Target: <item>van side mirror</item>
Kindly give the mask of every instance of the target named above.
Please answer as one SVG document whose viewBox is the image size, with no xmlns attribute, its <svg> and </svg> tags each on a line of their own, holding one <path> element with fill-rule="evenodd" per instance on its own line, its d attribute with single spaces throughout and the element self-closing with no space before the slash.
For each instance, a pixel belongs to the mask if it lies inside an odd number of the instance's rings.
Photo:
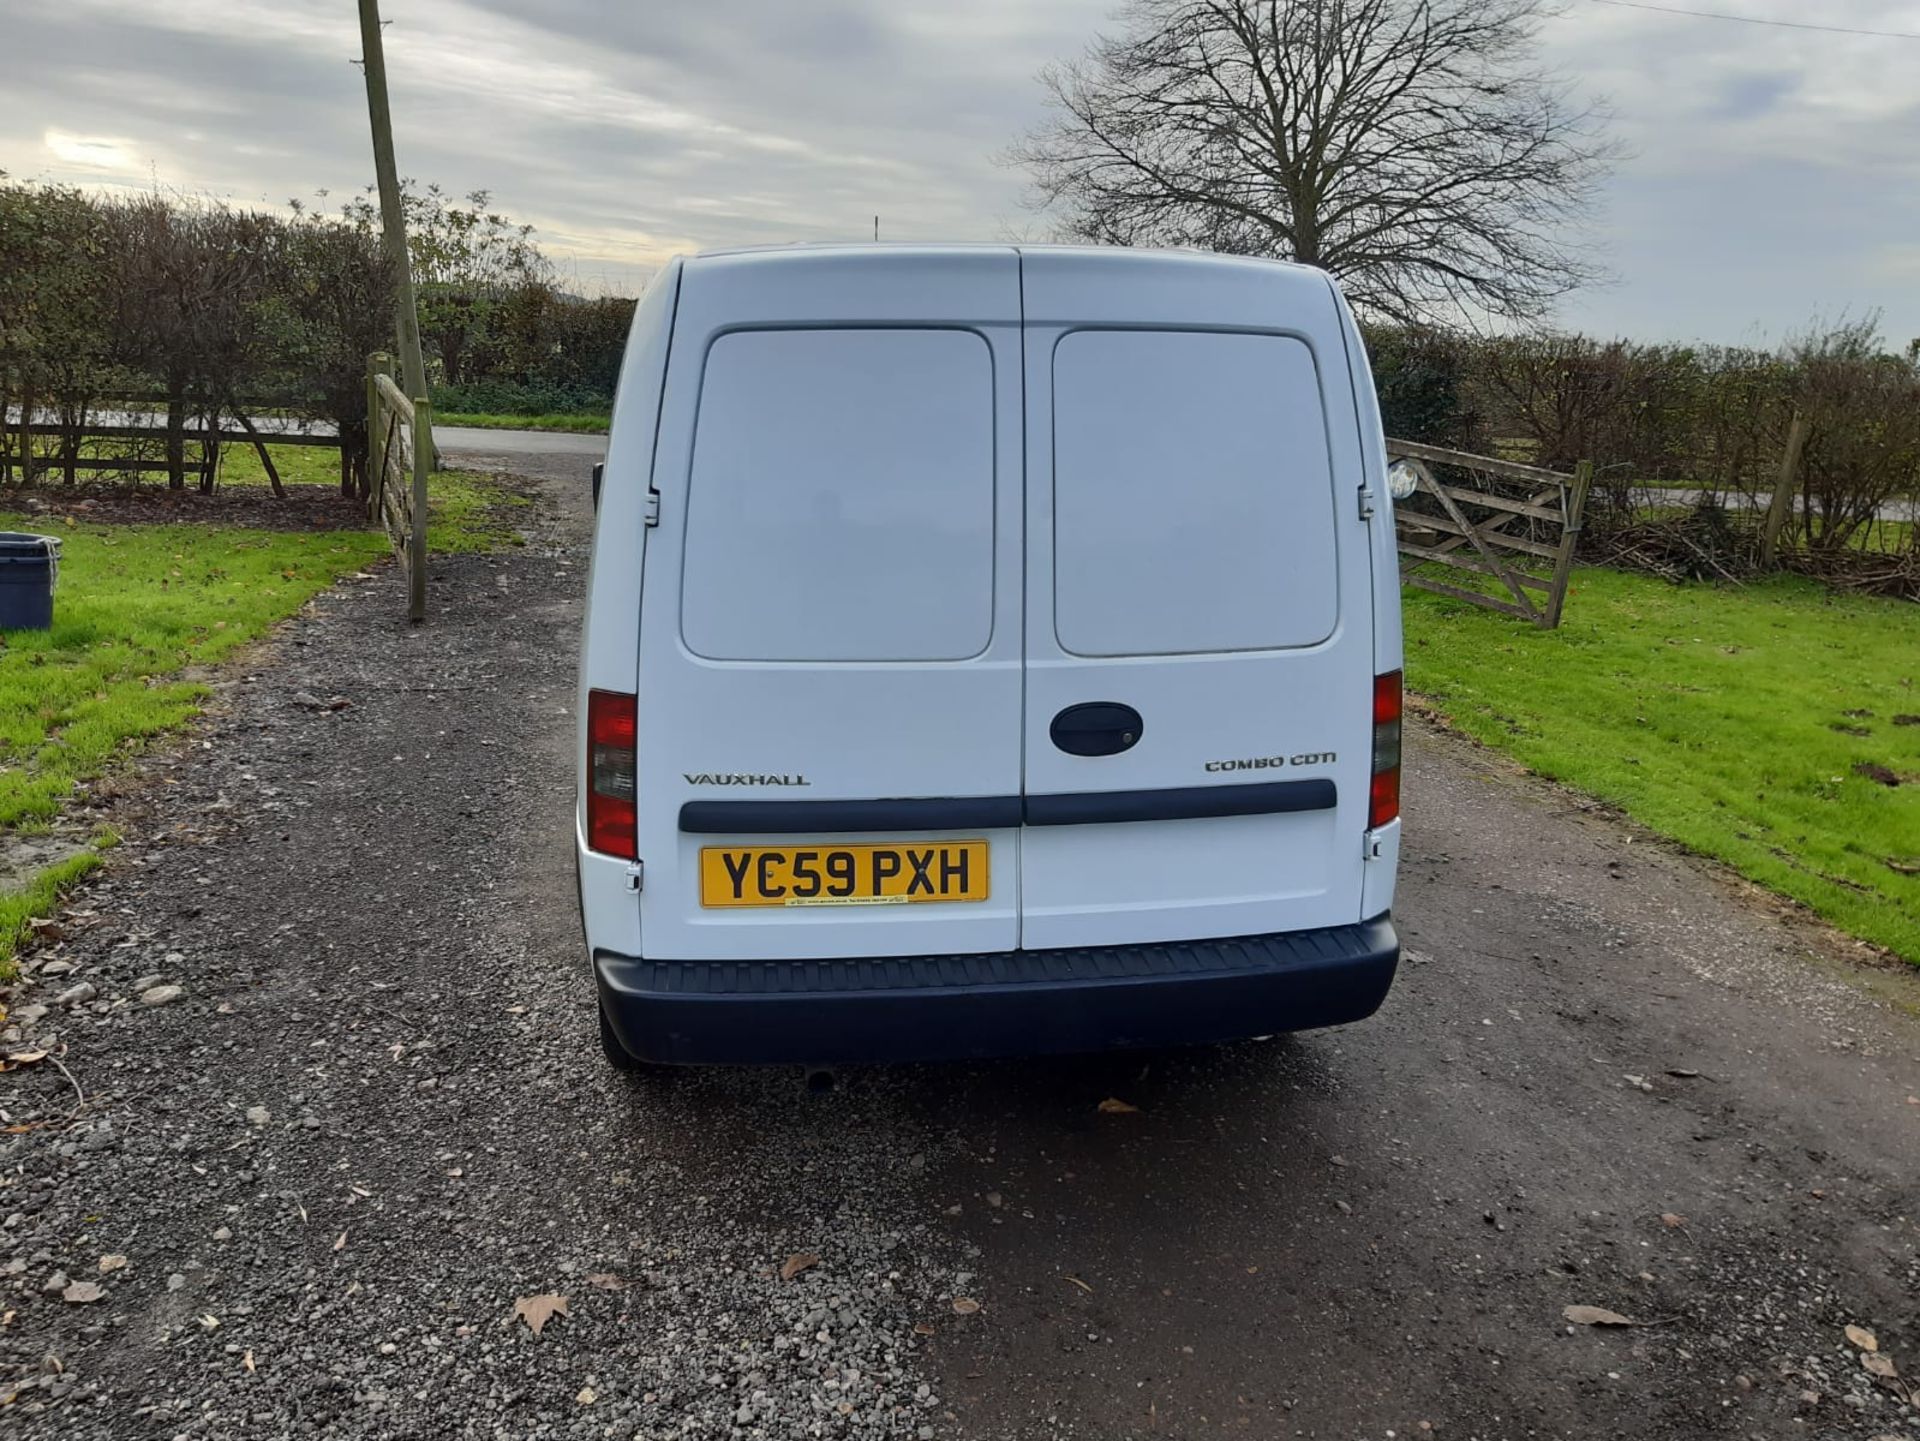
<svg viewBox="0 0 1920 1441">
<path fill-rule="evenodd" d="M 593 508 L 597 511 L 601 490 L 604 468 L 604 461 L 594 463 L 591 469 L 591 494 Z"/>
</svg>

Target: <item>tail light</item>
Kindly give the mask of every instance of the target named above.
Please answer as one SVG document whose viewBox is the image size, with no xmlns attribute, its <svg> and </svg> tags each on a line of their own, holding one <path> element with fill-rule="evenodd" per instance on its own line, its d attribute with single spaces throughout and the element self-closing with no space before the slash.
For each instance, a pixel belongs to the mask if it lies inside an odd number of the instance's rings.
<svg viewBox="0 0 1920 1441">
<path fill-rule="evenodd" d="M 1402 743 L 1402 671 L 1375 676 L 1373 694 L 1373 739 L 1368 826 L 1369 830 L 1385 825 L 1399 817 Z"/>
<path fill-rule="evenodd" d="M 636 760 L 636 696 L 591 689 L 587 707 L 588 789 L 586 800 L 587 843 L 595 851 L 627 859 L 637 858 Z"/>
</svg>

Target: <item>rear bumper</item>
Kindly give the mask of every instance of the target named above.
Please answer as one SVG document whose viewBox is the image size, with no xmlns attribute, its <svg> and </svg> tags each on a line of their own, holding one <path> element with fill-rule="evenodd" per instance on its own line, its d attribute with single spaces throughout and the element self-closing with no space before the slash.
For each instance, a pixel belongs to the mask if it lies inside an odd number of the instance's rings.
<svg viewBox="0 0 1920 1441">
<path fill-rule="evenodd" d="M 601 1003 L 624 1046 L 642 1060 L 661 1063 L 843 1064 L 997 1057 L 1205 1043 L 1347 1023 L 1372 1015 L 1385 997 L 1397 968 L 1400 945 L 1388 915 L 1358 924 L 1311 931 L 1149 945 L 930 957 L 757 962 L 655 961 L 596 952 L 594 962 Z"/>
</svg>

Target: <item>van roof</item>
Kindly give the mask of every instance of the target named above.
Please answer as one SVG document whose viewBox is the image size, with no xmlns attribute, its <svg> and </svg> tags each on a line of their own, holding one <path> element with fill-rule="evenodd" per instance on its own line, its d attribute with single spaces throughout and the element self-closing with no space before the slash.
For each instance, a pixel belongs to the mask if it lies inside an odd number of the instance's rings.
<svg viewBox="0 0 1920 1441">
<path fill-rule="evenodd" d="M 1116 264 L 1146 268 L 1183 267 L 1274 269 L 1325 277 L 1325 271 L 1298 263 L 1263 257 L 1236 256 L 1195 249 L 1139 247 L 1055 243 L 923 242 L 793 242 L 762 245 L 722 247 L 703 250 L 686 257 L 685 263 L 695 265 L 711 259 L 748 257 L 770 265 L 805 258 L 880 253 L 895 257 L 922 254 L 930 257 L 961 252 L 1034 253 L 1097 256 Z"/>
</svg>

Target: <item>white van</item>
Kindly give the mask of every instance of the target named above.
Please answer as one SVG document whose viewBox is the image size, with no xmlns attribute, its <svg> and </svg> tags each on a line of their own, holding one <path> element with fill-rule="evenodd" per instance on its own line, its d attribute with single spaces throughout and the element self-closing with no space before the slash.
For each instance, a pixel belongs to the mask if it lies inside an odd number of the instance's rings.
<svg viewBox="0 0 1920 1441">
<path fill-rule="evenodd" d="M 1401 627 L 1382 429 L 1360 336 L 1329 277 L 1307 267 L 1198 254 L 1086 248 L 862 246 L 716 252 L 669 265 L 637 309 L 604 463 L 582 653 L 577 837 L 580 901 L 610 1062 L 817 1062 L 973 1057 L 1211 1041 L 1356 1021 L 1382 1003 L 1399 960 L 1391 911 L 1398 847 Z"/>
</svg>

